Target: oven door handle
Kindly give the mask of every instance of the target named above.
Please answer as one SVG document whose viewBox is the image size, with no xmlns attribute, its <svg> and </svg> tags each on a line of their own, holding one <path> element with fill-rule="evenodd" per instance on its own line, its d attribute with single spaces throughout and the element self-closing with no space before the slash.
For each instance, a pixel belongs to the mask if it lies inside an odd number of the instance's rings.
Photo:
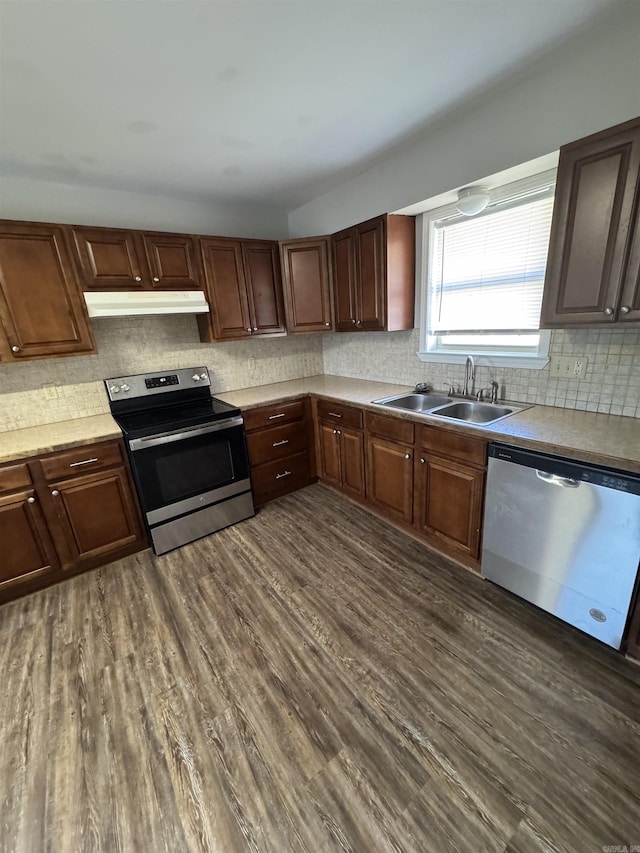
<svg viewBox="0 0 640 853">
<path fill-rule="evenodd" d="M 238 417 L 228 418 L 209 425 L 192 428 L 192 429 L 168 432 L 159 434 L 145 438 L 140 438 L 129 440 L 129 447 L 132 452 L 196 437 L 243 425 L 243 418 L 239 415 Z"/>
</svg>

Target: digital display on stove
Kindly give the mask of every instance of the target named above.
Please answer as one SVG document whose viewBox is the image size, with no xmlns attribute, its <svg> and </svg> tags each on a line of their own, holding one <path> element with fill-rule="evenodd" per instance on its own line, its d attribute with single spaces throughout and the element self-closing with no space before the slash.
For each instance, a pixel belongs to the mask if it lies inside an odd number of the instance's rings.
<svg viewBox="0 0 640 853">
<path fill-rule="evenodd" d="M 145 386 L 149 389 L 160 388 L 179 384 L 179 380 L 177 374 L 172 374 L 158 377 L 149 378 L 145 379 Z"/>
</svg>

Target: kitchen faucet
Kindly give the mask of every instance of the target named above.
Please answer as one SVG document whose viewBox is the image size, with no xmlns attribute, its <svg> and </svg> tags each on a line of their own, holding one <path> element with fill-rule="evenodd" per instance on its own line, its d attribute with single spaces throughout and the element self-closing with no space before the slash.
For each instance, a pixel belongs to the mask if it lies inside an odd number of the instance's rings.
<svg viewBox="0 0 640 853">
<path fill-rule="evenodd" d="M 471 356 L 467 356 L 465 364 L 465 372 L 463 392 L 463 396 L 466 397 L 470 396 L 473 392 L 473 386 L 475 375 L 475 367 L 473 358 Z"/>
</svg>

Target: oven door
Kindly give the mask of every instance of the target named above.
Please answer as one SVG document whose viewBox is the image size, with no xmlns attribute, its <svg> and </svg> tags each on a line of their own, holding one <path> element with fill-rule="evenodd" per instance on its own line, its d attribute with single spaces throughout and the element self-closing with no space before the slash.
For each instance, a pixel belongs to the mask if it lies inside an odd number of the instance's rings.
<svg viewBox="0 0 640 853">
<path fill-rule="evenodd" d="M 242 417 L 235 417 L 203 425 L 130 440 L 129 445 L 132 466 L 144 512 L 149 525 L 160 523 L 250 490 L 250 483 Z"/>
</svg>

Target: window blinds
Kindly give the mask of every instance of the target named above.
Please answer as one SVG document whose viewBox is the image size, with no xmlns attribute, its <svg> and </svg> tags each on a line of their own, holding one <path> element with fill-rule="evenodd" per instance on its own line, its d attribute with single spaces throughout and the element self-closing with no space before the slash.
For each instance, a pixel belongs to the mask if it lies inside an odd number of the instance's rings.
<svg viewBox="0 0 640 853">
<path fill-rule="evenodd" d="M 476 217 L 440 221 L 434 228 L 429 269 L 430 278 L 429 333 L 440 335 L 458 332 L 499 332 L 524 333 L 538 330 L 553 205 L 553 190 L 547 189 L 543 196 L 527 197 L 497 206 Z"/>
</svg>

